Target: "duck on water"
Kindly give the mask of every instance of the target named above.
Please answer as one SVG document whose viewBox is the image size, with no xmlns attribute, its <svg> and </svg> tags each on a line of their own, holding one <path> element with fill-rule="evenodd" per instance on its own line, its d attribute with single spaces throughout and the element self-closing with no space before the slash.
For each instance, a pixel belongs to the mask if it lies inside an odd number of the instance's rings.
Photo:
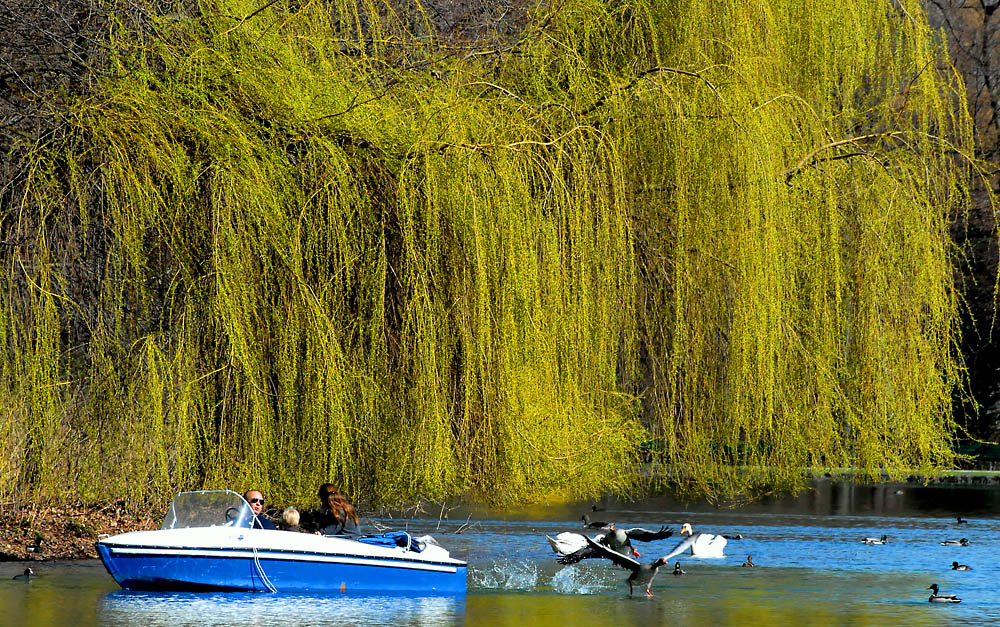
<svg viewBox="0 0 1000 627">
<path fill-rule="evenodd" d="M 968 546 L 972 543 L 966 538 L 962 538 L 957 540 L 951 539 L 940 542 L 939 544 L 943 546 Z"/>
<path fill-rule="evenodd" d="M 934 583 L 926 589 L 933 591 L 928 601 L 932 603 L 960 603 L 961 599 L 954 594 L 940 594 L 938 584 Z"/>
<path fill-rule="evenodd" d="M 592 521 L 588 515 L 584 514 L 581 518 L 584 527 L 590 529 L 605 529 L 609 527 L 609 523 L 602 521 Z"/>
<path fill-rule="evenodd" d="M 29 567 L 24 569 L 24 571 L 20 574 L 15 575 L 12 579 L 15 580 L 30 581 L 30 578 L 35 574 L 33 570 Z"/>
</svg>

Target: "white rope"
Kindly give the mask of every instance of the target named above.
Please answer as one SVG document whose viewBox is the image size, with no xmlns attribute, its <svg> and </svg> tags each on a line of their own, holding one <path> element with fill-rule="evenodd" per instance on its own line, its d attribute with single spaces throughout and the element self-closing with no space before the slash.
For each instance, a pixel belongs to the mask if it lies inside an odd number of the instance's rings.
<svg viewBox="0 0 1000 627">
<path fill-rule="evenodd" d="M 265 573 L 260 562 L 256 546 L 252 546 L 254 564 L 259 575 L 267 590 L 272 593 L 276 593 L 277 591 L 276 587 L 271 582 Z"/>
</svg>

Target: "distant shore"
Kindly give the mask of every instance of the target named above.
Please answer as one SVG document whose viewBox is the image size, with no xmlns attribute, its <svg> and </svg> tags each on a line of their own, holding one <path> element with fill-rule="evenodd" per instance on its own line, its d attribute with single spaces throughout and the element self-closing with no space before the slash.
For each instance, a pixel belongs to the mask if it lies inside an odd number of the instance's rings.
<svg viewBox="0 0 1000 627">
<path fill-rule="evenodd" d="M 1000 470 L 946 470 L 927 476 L 917 473 L 910 473 L 901 481 L 897 481 L 885 476 L 882 481 L 875 483 L 898 484 L 902 483 L 915 484 L 939 485 L 943 484 L 960 485 L 977 485 L 984 486 L 995 485 L 1000 486 Z M 853 477 L 854 473 L 850 471 L 832 471 L 824 473 L 813 473 L 813 479 L 818 480 L 824 478 L 829 478 L 841 480 L 849 480 Z"/>
</svg>

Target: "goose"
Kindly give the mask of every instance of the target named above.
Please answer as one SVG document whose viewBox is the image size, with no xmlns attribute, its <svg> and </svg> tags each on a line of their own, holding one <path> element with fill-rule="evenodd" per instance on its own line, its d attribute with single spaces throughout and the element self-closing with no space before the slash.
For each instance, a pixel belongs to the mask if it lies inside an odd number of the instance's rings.
<svg viewBox="0 0 1000 627">
<path fill-rule="evenodd" d="M 866 545 L 884 545 L 888 543 L 887 535 L 883 535 L 879 538 L 864 538 L 861 542 Z"/>
<path fill-rule="evenodd" d="M 967 546 L 972 543 L 966 538 L 962 538 L 958 540 L 951 539 L 943 541 L 938 544 L 945 546 Z"/>
<path fill-rule="evenodd" d="M 960 603 L 961 599 L 954 594 L 940 594 L 938 585 L 935 583 L 930 586 L 926 589 L 933 591 L 928 601 L 932 603 Z"/>
<path fill-rule="evenodd" d="M 644 542 L 649 542 L 667 538 L 673 535 L 673 530 L 665 526 L 661 526 L 659 530 L 653 532 L 640 527 L 624 529 L 618 527 L 613 523 L 608 527 L 608 531 L 599 537 L 593 538 L 598 542 L 619 553 L 639 558 L 641 554 L 632 546 L 632 540 Z M 601 557 L 594 553 L 590 547 L 586 545 L 583 549 L 562 557 L 558 561 L 563 564 L 571 564 L 587 558 Z"/>
<path fill-rule="evenodd" d="M 728 541 L 724 536 L 704 533 L 694 533 L 692 526 L 688 523 L 684 523 L 681 528 L 681 534 L 689 536 L 673 548 L 663 559 L 667 560 L 689 549 L 693 558 L 724 558 L 724 549 Z"/>
<path fill-rule="evenodd" d="M 580 518 L 583 522 L 585 528 L 592 529 L 606 529 L 609 525 L 609 523 L 600 521 L 591 521 L 589 515 L 585 514 Z"/>
<path fill-rule="evenodd" d="M 30 567 L 24 569 L 23 573 L 16 575 L 11 579 L 15 580 L 20 580 L 29 581 L 32 575 L 34 575 L 34 571 Z"/>
<path fill-rule="evenodd" d="M 659 568 L 667 563 L 667 558 L 662 557 L 648 564 L 641 563 L 632 558 L 613 551 L 605 546 L 587 538 L 588 545 L 601 556 L 609 559 L 617 565 L 632 572 L 626 580 L 632 597 L 635 586 L 644 586 L 647 597 L 653 597 L 650 588 L 653 580 Z"/>
<path fill-rule="evenodd" d="M 753 568 L 757 565 L 753 563 L 751 555 L 748 555 L 746 561 L 741 564 L 741 567 Z"/>
<path fill-rule="evenodd" d="M 956 561 L 952 561 L 952 570 L 963 571 L 970 571 L 973 569 L 967 565 L 960 564 Z"/>
<path fill-rule="evenodd" d="M 643 528 L 622 529 L 611 523 L 606 533 L 594 535 L 593 540 L 602 544 L 624 555 L 630 554 L 635 557 L 641 557 L 632 545 L 631 540 L 647 542 L 668 538 L 673 534 L 673 530 L 663 525 L 658 531 L 650 531 Z M 555 540 L 548 538 L 555 551 L 560 554 L 558 561 L 564 565 L 576 563 L 583 559 L 601 557 L 597 554 L 587 545 L 585 536 L 569 532 L 565 532 L 558 535 Z"/>
<path fill-rule="evenodd" d="M 676 562 L 674 568 L 673 575 L 676 576 L 680 576 L 686 574 L 686 571 L 683 570 L 679 562 Z"/>
</svg>

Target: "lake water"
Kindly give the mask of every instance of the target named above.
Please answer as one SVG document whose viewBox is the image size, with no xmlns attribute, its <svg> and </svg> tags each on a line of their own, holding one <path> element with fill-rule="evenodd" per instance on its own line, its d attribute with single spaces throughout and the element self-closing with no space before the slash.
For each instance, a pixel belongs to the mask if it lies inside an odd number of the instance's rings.
<svg viewBox="0 0 1000 627">
<path fill-rule="evenodd" d="M 814 490 L 793 498 L 772 499 L 735 509 L 717 509 L 704 504 L 685 504 L 663 497 L 625 503 L 607 499 L 598 504 L 604 511 L 590 512 L 590 504 L 540 506 L 520 512 L 456 509 L 442 522 L 434 515 L 423 518 L 378 522 L 433 535 L 455 556 L 470 563 L 467 597 L 430 598 L 211 593 L 140 593 L 120 590 L 98 561 L 31 563 L 37 574 L 29 583 L 10 579 L 26 566 L 21 563 L 0 563 L 0 622 L 6 625 L 214 625 L 239 621 L 249 625 L 308 624 L 411 625 L 492 624 L 529 625 L 727 625 L 799 623 L 809 625 L 906 625 L 981 624 L 1000 621 L 1000 593 L 997 589 L 1000 548 L 1000 487 L 849 486 L 820 481 Z M 626 572 L 601 559 L 564 567 L 557 563 L 544 535 L 581 530 L 580 514 L 654 530 L 664 523 L 678 531 L 686 521 L 696 530 L 745 537 L 729 542 L 723 559 L 679 558 L 687 574 L 677 578 L 665 567 L 653 583 L 654 598 L 628 597 Z M 655 543 L 635 543 L 645 562 L 667 553 L 679 540 L 678 535 Z M 961 605 L 927 603 L 931 582 L 963 598 Z M 864 546 L 861 537 L 889 535 L 887 546 Z M 968 547 L 939 546 L 940 540 L 970 538 Z M 760 567 L 751 569 L 739 567 L 749 553 Z M 953 560 L 974 567 L 968 572 L 950 570 Z M 472 527 L 459 534 L 455 533 L 471 514 Z M 956 524 L 958 513 L 970 523 Z"/>
</svg>

